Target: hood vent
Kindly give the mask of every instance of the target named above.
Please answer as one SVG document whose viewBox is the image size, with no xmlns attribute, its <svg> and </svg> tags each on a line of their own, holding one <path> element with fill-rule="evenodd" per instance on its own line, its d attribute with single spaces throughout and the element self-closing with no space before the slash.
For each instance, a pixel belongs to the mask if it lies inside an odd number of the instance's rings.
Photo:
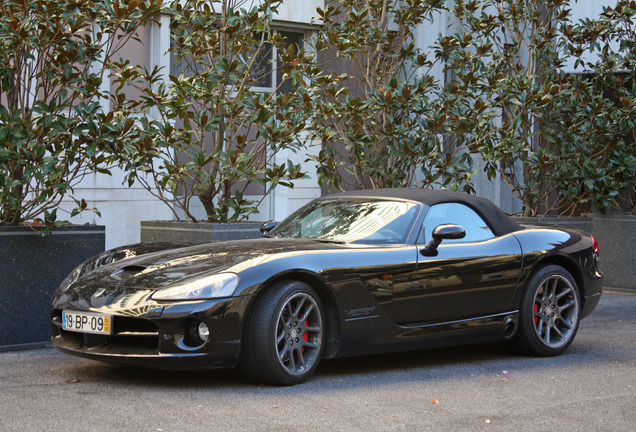
<svg viewBox="0 0 636 432">
<path fill-rule="evenodd" d="M 148 267 L 137 265 L 130 265 L 121 268 L 112 273 L 111 276 L 116 279 L 123 280 L 131 278 L 135 276 L 144 271 Z"/>
</svg>

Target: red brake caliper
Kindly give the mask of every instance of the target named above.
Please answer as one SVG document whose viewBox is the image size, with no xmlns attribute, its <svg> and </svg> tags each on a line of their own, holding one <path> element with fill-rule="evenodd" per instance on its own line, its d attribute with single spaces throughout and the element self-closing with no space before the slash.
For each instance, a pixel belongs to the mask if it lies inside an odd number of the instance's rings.
<svg viewBox="0 0 636 432">
<path fill-rule="evenodd" d="M 302 336 L 303 340 L 308 343 L 309 339 L 307 331 L 305 331 Z M 303 319 L 303 313 L 299 314 L 298 319 L 301 320 Z M 308 326 L 308 322 L 306 318 L 304 321 L 306 327 Z M 304 354 L 305 349 L 304 345 L 301 349 L 301 353 L 302 351 Z"/>
<path fill-rule="evenodd" d="M 533 309 L 535 313 L 538 312 L 539 308 L 537 303 L 535 301 L 534 305 L 534 309 Z M 536 315 L 534 318 L 535 327 L 536 326 L 538 322 L 538 318 Z"/>
</svg>

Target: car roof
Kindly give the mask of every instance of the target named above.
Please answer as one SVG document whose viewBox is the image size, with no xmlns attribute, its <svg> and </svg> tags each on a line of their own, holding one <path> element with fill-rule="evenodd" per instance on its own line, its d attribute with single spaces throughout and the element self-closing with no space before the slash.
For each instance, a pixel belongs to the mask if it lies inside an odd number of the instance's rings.
<svg viewBox="0 0 636 432">
<path fill-rule="evenodd" d="M 386 189 L 373 189 L 343 192 L 333 194 L 322 197 L 323 199 L 338 198 L 363 198 L 407 200 L 414 201 L 432 206 L 433 205 L 443 203 L 460 203 L 468 206 L 478 213 L 488 224 L 495 234 L 499 236 L 523 229 L 520 225 L 519 225 L 493 203 L 487 199 L 460 192 L 442 190 L 411 188 L 388 188 Z"/>
</svg>

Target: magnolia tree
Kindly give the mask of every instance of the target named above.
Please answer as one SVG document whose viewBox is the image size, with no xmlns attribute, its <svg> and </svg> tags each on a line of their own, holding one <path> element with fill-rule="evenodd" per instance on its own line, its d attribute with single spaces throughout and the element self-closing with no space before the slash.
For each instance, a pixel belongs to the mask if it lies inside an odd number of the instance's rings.
<svg viewBox="0 0 636 432">
<path fill-rule="evenodd" d="M 299 165 L 281 157 L 281 150 L 295 151 L 301 144 L 298 137 L 305 124 L 305 110 L 297 108 L 307 96 L 305 81 L 294 65 L 305 55 L 301 44 L 292 42 L 272 28 L 273 15 L 282 1 L 268 0 L 257 3 L 244 0 L 185 0 L 171 3 L 171 58 L 176 67 L 172 72 L 157 69 L 149 71 L 127 62 L 118 64 L 117 109 L 137 117 L 127 136 L 120 144 L 118 154 L 120 161 L 129 172 L 129 182 L 137 180 L 172 209 L 176 218 L 195 222 L 199 220 L 193 210 L 198 199 L 204 205 L 207 221 L 224 221 L 240 220 L 257 211 L 258 204 L 278 185 L 293 187 L 292 181 L 305 176 Z M 132 84 L 142 93 L 138 99 L 128 99 L 123 96 Z M 262 187 L 254 194 L 263 197 L 255 201 L 247 199 L 246 192 L 255 185 Z M 293 91 L 282 91 L 291 87 Z"/>
<path fill-rule="evenodd" d="M 451 11 L 462 30 L 439 40 L 436 49 L 438 56 L 444 59 L 447 72 L 453 76 L 446 93 L 469 107 L 463 115 L 446 116 L 450 129 L 463 133 L 468 131 L 472 141 L 470 149 L 482 159 L 489 178 L 501 177 L 521 201 L 526 217 L 541 214 L 583 214 L 595 208 L 601 211 L 620 206 L 618 198 L 624 189 L 633 185 L 634 171 L 634 148 L 633 144 L 634 118 L 633 56 L 634 52 L 633 22 L 634 10 L 633 2 L 618 2 L 616 9 L 608 9 L 599 20 L 571 24 L 568 0 L 542 1 L 456 0 Z M 573 62 L 585 52 L 601 51 L 598 61 L 585 64 L 585 75 L 564 72 L 568 61 Z"/>
<path fill-rule="evenodd" d="M 463 140 L 448 140 L 446 117 L 440 109 L 441 83 L 435 80 L 430 73 L 436 60 L 416 45 L 415 34 L 420 26 L 425 26 L 442 7 L 443 1 L 349 0 L 329 1 L 324 9 L 317 10 L 323 25 L 318 33 L 315 48 L 317 59 L 314 69 L 309 68 L 308 75 L 312 76 L 315 94 L 311 127 L 314 138 L 323 145 L 318 154 L 312 157 L 317 161 L 319 182 L 335 188 L 372 188 L 420 186 L 424 187 L 439 186 L 471 190 L 472 163 Z"/>
<path fill-rule="evenodd" d="M 554 214 L 575 215 L 617 208 L 634 212 L 636 151 L 634 143 L 635 102 L 634 57 L 634 1 L 620 0 L 598 18 L 572 23 L 569 0 L 459 0 L 451 1 L 335 0 L 318 13 L 324 23 L 316 42 L 317 61 L 305 72 L 314 78 L 313 133 L 323 145 L 317 156 L 319 181 L 338 188 L 364 188 L 410 186 L 458 188 L 471 191 L 473 171 L 479 166 L 491 180 L 501 179 L 522 203 L 524 215 Z M 437 39 L 432 47 L 417 47 L 414 34 L 434 17 L 441 19 L 447 15 L 450 33 Z M 430 70 L 441 66 L 446 77 L 444 85 L 432 79 Z M 565 73 L 574 63 L 582 73 Z"/>
<path fill-rule="evenodd" d="M 290 186 L 305 173 L 284 155 L 303 146 L 305 131 L 322 146 L 315 156 L 320 184 L 337 188 L 365 188 L 413 186 L 471 190 L 477 160 L 490 178 L 502 178 L 524 205 L 524 214 L 575 214 L 616 208 L 634 213 L 636 205 L 635 90 L 634 1 L 620 0 L 596 19 L 572 23 L 568 1 L 430 0 L 333 0 L 317 12 L 322 22 L 312 46 L 272 27 L 273 17 L 282 0 L 221 0 L 184 0 L 163 6 L 159 0 L 141 2 L 8 0 L 0 4 L 0 223 L 13 225 L 37 219 L 49 228 L 58 223 L 55 209 L 87 172 L 106 172 L 113 162 L 126 168 L 129 182 L 139 181 L 172 209 L 176 217 L 197 221 L 193 208 L 199 199 L 209 221 L 240 220 L 254 212 L 262 198 L 250 201 L 247 194 L 265 197 L 276 185 Z M 159 12 L 169 13 L 173 70 L 149 69 L 117 58 L 121 47 L 136 37 L 135 29 L 152 22 Z M 432 48 L 416 45 L 416 35 L 431 20 L 448 13 L 457 32 L 439 38 Z M 433 68 L 443 68 L 447 82 L 434 80 Z M 574 63 L 584 74 L 565 73 L 566 65 Z M 88 208 L 81 199 L 75 212 Z M 101 105 L 110 99 L 111 112 Z"/>
<path fill-rule="evenodd" d="M 474 107 L 463 114 L 448 117 L 448 121 L 460 125 L 469 122 L 468 131 L 472 139 L 471 151 L 483 158 L 485 170 L 491 180 L 498 176 L 509 185 L 513 193 L 522 201 L 525 215 L 535 215 L 540 205 L 545 176 L 543 160 L 538 157 L 539 167 L 532 166 L 539 148 L 540 129 L 547 115 L 555 109 L 562 89 L 563 75 L 559 71 L 564 61 L 560 53 L 563 39 L 550 24 L 560 18 L 568 1 L 542 2 L 533 0 L 521 1 L 471 1 L 457 0 L 451 11 L 460 28 L 459 32 L 440 39 L 436 48 L 438 56 L 444 59 L 446 71 L 453 76 L 449 88 L 457 88 L 456 97 Z M 464 134 L 466 127 L 454 128 Z"/>
<path fill-rule="evenodd" d="M 576 59 L 576 63 L 586 74 L 579 76 L 578 85 L 587 91 L 581 93 L 585 98 L 571 99 L 571 117 L 578 126 L 574 128 L 567 126 L 560 130 L 566 134 L 574 129 L 583 136 L 577 140 L 566 137 L 565 142 L 581 143 L 581 147 L 572 149 L 569 153 L 574 159 L 573 165 L 581 169 L 566 171 L 569 164 L 559 167 L 566 172 L 560 177 L 562 190 L 561 196 L 571 197 L 567 204 L 587 203 L 602 211 L 613 208 L 636 215 L 636 3 L 628 0 L 618 0 L 614 6 L 605 8 L 600 17 L 585 20 L 572 26 L 565 26 L 564 31 L 568 38 L 568 52 Z"/>
<path fill-rule="evenodd" d="M 98 171 L 107 172 L 105 151 L 120 134 L 124 125 L 111 113 L 104 113 L 100 102 L 108 97 L 102 85 L 108 66 L 123 45 L 136 37 L 135 30 L 153 19 L 159 11 L 160 3 L 154 0 L 121 3 L 117 1 L 26 0 L 20 1 L 5 0 L 0 3 L 0 224 L 15 225 L 34 220 L 45 225 L 44 234 L 58 222 L 56 209 L 61 201 L 88 172 Z M 73 214 L 88 208 L 84 200 L 76 200 L 78 205 Z"/>
</svg>

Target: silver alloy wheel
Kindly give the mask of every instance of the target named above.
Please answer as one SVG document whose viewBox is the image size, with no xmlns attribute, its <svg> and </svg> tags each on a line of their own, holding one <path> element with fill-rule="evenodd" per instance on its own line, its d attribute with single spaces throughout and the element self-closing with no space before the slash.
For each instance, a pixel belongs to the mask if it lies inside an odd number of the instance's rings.
<svg viewBox="0 0 636 432">
<path fill-rule="evenodd" d="M 275 342 L 278 358 L 285 371 L 292 375 L 301 375 L 317 361 L 322 341 L 322 319 L 320 309 L 312 296 L 304 292 L 300 292 L 293 295 L 286 300 L 278 313 L 277 322 L 276 338 Z"/>
<path fill-rule="evenodd" d="M 551 348 L 559 348 L 568 343 L 576 331 L 580 307 L 578 297 L 574 291 L 575 289 L 568 279 L 560 275 L 549 275 L 540 285 L 534 297 L 533 308 L 533 316 L 534 328 L 542 343 Z"/>
</svg>

